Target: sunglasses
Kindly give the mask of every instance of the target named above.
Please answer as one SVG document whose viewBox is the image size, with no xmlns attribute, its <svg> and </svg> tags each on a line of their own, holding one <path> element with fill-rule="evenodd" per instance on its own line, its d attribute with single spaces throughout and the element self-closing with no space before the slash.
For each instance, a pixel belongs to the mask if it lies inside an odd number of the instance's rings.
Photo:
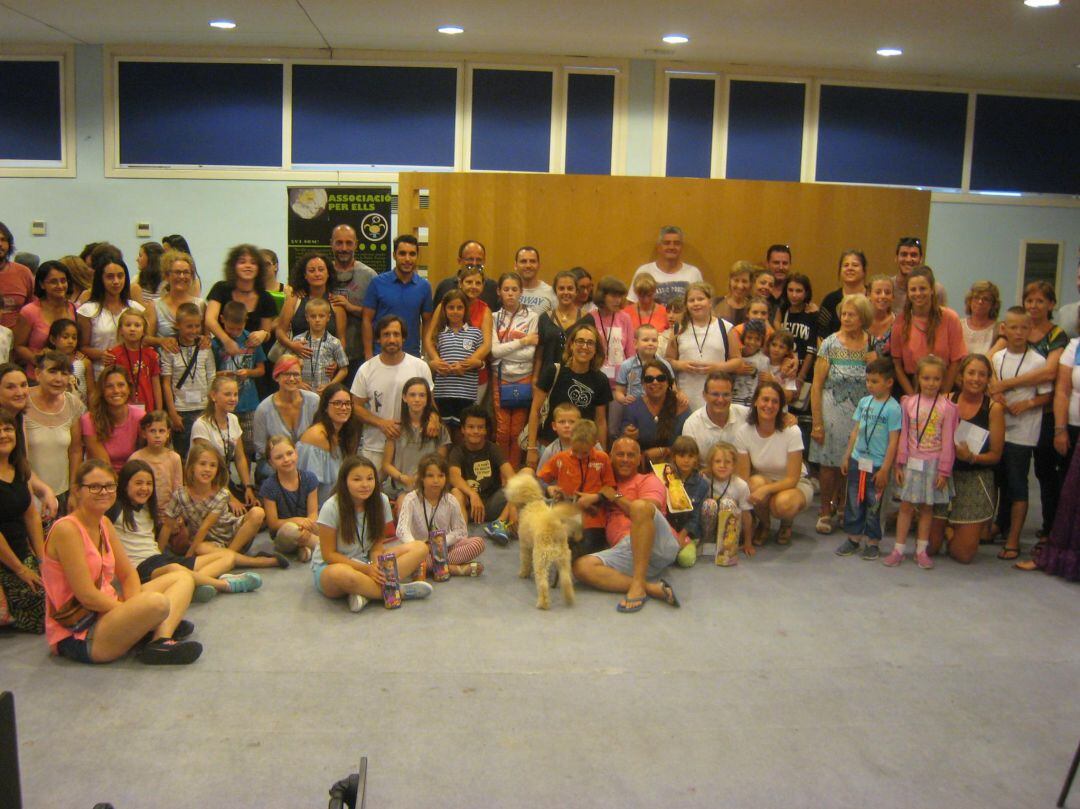
<svg viewBox="0 0 1080 809">
<path fill-rule="evenodd" d="M 642 375 L 643 382 L 648 383 L 656 383 L 668 381 L 669 376 L 662 374 L 660 375 Z"/>
</svg>

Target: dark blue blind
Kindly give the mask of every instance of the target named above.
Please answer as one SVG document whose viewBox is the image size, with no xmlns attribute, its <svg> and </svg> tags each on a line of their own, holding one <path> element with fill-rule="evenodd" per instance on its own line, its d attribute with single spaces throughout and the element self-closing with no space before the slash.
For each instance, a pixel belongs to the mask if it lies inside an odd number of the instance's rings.
<svg viewBox="0 0 1080 809">
<path fill-rule="evenodd" d="M 552 71 L 477 69 L 472 73 L 471 168 L 483 170 L 546 172 L 550 170 L 550 143 L 552 104 Z"/>
<path fill-rule="evenodd" d="M 282 89 L 283 67 L 279 64 L 137 62 L 121 61 L 118 84 L 120 163 L 128 165 L 187 165 L 279 167 L 282 160 Z"/>
<path fill-rule="evenodd" d="M 825 85 L 821 87 L 816 180 L 826 181 L 960 188 L 962 177 L 967 96 L 961 93 L 936 92 Z"/>
<path fill-rule="evenodd" d="M 450 167 L 454 166 L 457 72 L 455 68 L 371 66 L 295 65 L 293 69 L 292 110 L 292 163 L 300 164 L 415 166 Z"/>
<path fill-rule="evenodd" d="M 711 174 L 711 161 L 714 112 L 715 80 L 671 78 L 669 82 L 668 123 L 666 176 L 709 178 Z"/>
<path fill-rule="evenodd" d="M 1037 193 L 1080 194 L 1080 101 L 988 95 L 978 95 L 976 104 L 971 185 L 972 190 L 1018 191 Z"/>
<path fill-rule="evenodd" d="M 615 76 L 606 74 L 587 74 L 571 73 L 568 77 L 565 172 L 576 174 L 610 174 L 615 90 Z"/>
<path fill-rule="evenodd" d="M 745 81 L 731 81 L 730 86 L 726 177 L 736 179 L 800 181 L 801 167 L 805 98 L 805 85 L 796 83 Z"/>
<path fill-rule="evenodd" d="M 0 130 L 0 160 L 57 161 L 62 160 L 63 126 L 61 116 L 61 86 L 60 63 L 56 61 L 1 60 L 0 65 L 0 110 L 4 110 L 7 122 Z"/>
</svg>

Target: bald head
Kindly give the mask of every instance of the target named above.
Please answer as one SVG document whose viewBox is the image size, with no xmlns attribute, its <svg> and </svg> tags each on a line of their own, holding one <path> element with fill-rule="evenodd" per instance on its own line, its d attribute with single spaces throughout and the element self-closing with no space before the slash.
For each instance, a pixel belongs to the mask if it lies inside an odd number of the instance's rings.
<svg viewBox="0 0 1080 809">
<path fill-rule="evenodd" d="M 641 449 L 637 441 L 631 438 L 621 437 L 615 440 L 611 447 L 611 458 L 614 472 L 617 480 L 621 481 L 630 479 L 636 475 L 639 469 L 641 460 Z"/>
<path fill-rule="evenodd" d="M 353 227 L 347 224 L 340 224 L 333 229 L 331 236 L 331 247 L 334 257 L 335 268 L 341 271 L 347 271 L 352 269 L 355 259 L 355 253 L 358 243 L 356 231 Z"/>
</svg>

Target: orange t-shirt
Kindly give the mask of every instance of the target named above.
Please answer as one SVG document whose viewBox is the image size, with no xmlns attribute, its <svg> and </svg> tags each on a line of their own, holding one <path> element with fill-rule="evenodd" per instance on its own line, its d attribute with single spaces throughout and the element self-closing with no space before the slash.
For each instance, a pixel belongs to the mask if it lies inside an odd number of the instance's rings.
<svg viewBox="0 0 1080 809">
<path fill-rule="evenodd" d="M 547 461 L 537 474 L 539 478 L 549 484 L 555 484 L 568 497 L 580 492 L 594 494 L 599 492 L 605 486 L 615 487 L 615 479 L 609 456 L 605 452 L 592 448 L 586 458 L 579 458 L 570 450 L 559 452 Z M 606 525 L 605 511 L 601 503 L 597 506 L 583 513 L 583 528 L 602 528 Z"/>
</svg>

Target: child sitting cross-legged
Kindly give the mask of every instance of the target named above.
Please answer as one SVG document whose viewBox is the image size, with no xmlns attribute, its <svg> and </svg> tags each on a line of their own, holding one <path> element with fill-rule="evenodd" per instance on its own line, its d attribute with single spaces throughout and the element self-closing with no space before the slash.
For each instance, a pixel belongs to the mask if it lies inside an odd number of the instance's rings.
<svg viewBox="0 0 1080 809">
<path fill-rule="evenodd" d="M 605 487 L 615 488 L 616 484 L 610 458 L 604 451 L 596 449 L 597 429 L 595 422 L 581 419 L 573 427 L 570 439 L 570 448 L 556 454 L 538 470 L 537 477 L 547 485 L 547 495 L 555 499 L 573 501 L 582 509 L 583 540 L 574 551 L 574 557 L 607 548 L 605 535 L 606 511 L 600 503 L 600 491 Z"/>
<path fill-rule="evenodd" d="M 669 513 L 668 520 L 674 530 L 681 549 L 676 559 L 677 564 L 681 567 L 690 567 L 695 564 L 702 539 L 701 509 L 708 493 L 708 481 L 699 473 L 700 452 L 697 442 L 691 436 L 679 436 L 673 442 L 671 448 L 673 468 L 676 476 L 681 480 L 693 507 L 693 511 Z"/>
<path fill-rule="evenodd" d="M 515 472 L 497 445 L 487 439 L 489 424 L 488 412 L 480 405 L 471 405 L 460 412 L 462 432 L 461 443 L 452 447 L 448 457 L 450 477 L 453 491 L 469 521 L 475 523 L 489 522 L 483 528 L 486 535 L 502 547 L 508 544 L 511 532 L 511 507 L 506 499 L 504 487 Z"/>
<path fill-rule="evenodd" d="M 296 552 L 299 562 L 309 561 L 314 548 L 318 543 L 318 495 L 319 481 L 315 473 L 298 467 L 298 453 L 292 437 L 279 433 L 267 439 L 266 456 L 275 473 L 262 482 L 259 494 L 266 516 L 266 523 L 273 539 L 275 549 L 282 553 Z"/>
</svg>

